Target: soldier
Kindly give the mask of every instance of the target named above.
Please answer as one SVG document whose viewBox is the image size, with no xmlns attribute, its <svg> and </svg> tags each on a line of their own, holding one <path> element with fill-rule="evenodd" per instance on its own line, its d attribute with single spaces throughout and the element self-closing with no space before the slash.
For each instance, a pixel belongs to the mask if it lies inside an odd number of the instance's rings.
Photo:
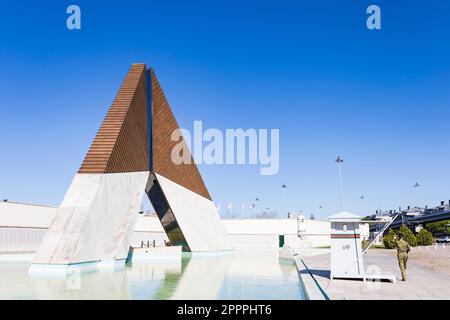
<svg viewBox="0 0 450 320">
<path fill-rule="evenodd" d="M 397 237 L 394 237 L 394 243 L 397 250 L 397 255 L 400 269 L 402 277 L 402 281 L 406 281 L 406 273 L 407 267 L 408 253 L 410 252 L 411 248 L 409 244 L 403 239 L 403 235 L 401 233 L 399 236 L 400 240 L 397 240 Z"/>
</svg>

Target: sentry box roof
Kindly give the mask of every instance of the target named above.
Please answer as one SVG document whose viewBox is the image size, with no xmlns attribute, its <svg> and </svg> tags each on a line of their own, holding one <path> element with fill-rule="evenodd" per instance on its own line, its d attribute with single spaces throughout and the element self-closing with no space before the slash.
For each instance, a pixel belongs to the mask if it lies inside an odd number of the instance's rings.
<svg viewBox="0 0 450 320">
<path fill-rule="evenodd" d="M 329 221 L 332 222 L 359 222 L 361 221 L 361 217 L 357 215 L 347 212 L 344 211 L 328 217 Z"/>
</svg>

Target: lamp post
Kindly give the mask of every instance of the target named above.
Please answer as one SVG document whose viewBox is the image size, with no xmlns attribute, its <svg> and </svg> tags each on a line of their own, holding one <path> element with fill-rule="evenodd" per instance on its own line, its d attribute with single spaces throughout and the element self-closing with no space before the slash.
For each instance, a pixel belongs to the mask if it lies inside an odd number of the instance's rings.
<svg viewBox="0 0 450 320">
<path fill-rule="evenodd" d="M 289 215 L 288 205 L 287 203 L 288 199 L 287 194 L 287 186 L 284 182 L 281 187 L 283 190 L 284 188 L 285 207 L 286 205 L 285 211 L 286 209 L 286 214 Z"/>
<path fill-rule="evenodd" d="M 338 165 L 339 181 L 339 186 L 340 202 L 340 206 L 342 212 L 343 210 L 343 202 L 342 181 L 342 177 L 341 166 L 344 161 L 338 156 L 336 160 L 335 160 Z"/>
<path fill-rule="evenodd" d="M 419 193 L 420 184 L 417 182 L 413 185 L 414 189 L 415 187 L 417 191 L 417 200 L 416 198 L 417 204 L 417 208 L 421 207 L 420 206 Z"/>
<path fill-rule="evenodd" d="M 362 195 L 360 197 L 361 202 L 361 206 L 360 209 L 361 207 L 361 212 L 365 212 L 365 202 L 364 204 L 365 197 L 366 196 Z M 366 214 L 363 215 L 366 216 Z"/>
<path fill-rule="evenodd" d="M 259 206 L 257 208 L 257 204 L 258 206 L 260 201 L 260 199 L 258 195 L 255 200 L 256 202 L 254 204 L 255 214 L 257 214 L 258 209 L 259 211 Z"/>
</svg>

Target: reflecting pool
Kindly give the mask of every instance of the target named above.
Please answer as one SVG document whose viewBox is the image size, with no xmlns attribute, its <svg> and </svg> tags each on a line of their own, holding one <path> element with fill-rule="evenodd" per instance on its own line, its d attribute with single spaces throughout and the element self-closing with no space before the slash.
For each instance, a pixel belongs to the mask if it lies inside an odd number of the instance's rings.
<svg viewBox="0 0 450 320">
<path fill-rule="evenodd" d="M 56 277 L 29 275 L 28 271 L 31 261 L 0 261 L 0 299 L 264 299 L 285 299 L 289 300 L 304 299 L 304 294 L 294 265 L 278 262 L 278 250 L 258 250 L 238 250 L 232 253 L 220 255 L 184 256 L 182 260 L 163 260 L 147 262 L 135 262 L 119 271 L 96 271 L 83 273 L 75 272 L 66 277 Z"/>
</svg>

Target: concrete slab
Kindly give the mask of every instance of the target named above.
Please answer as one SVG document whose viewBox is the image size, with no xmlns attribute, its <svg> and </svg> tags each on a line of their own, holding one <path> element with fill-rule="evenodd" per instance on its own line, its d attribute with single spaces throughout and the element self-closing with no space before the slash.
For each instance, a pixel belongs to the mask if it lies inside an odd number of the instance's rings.
<svg viewBox="0 0 450 320">
<path fill-rule="evenodd" d="M 190 251 L 195 252 L 200 252 L 223 251 L 232 249 L 231 243 L 214 204 L 212 201 L 158 174 L 155 175 L 179 227 L 189 247 Z"/>
<path fill-rule="evenodd" d="M 142 200 L 148 178 L 150 172 L 129 172 L 127 173 L 99 174 L 76 174 L 40 246 L 34 257 L 33 264 L 53 265 L 62 265 L 79 264 L 104 260 L 121 260 L 127 257 L 131 241 L 131 237 Z"/>
<path fill-rule="evenodd" d="M 303 259 L 318 282 L 332 300 L 393 300 L 450 299 L 450 251 L 440 250 L 427 250 L 423 248 L 412 248 L 408 262 L 408 278 L 406 282 L 400 281 L 393 283 L 378 281 L 336 280 L 330 280 L 330 253 L 304 257 Z M 397 280 L 401 279 L 395 250 L 379 249 L 370 249 L 364 257 L 366 273 L 392 274 L 396 276 Z"/>
<path fill-rule="evenodd" d="M 139 248 L 133 248 L 132 259 L 132 263 L 139 262 L 153 261 L 164 260 L 181 260 L 182 256 L 182 246 L 172 246 L 170 247 L 161 247 Z"/>
</svg>

